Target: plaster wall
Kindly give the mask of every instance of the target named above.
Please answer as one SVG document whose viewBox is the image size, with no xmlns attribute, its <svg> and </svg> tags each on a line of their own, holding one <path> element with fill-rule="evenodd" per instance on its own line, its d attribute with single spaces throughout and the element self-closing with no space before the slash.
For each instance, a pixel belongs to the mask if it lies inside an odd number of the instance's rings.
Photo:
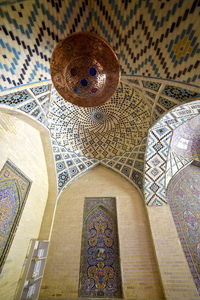
<svg viewBox="0 0 200 300">
<path fill-rule="evenodd" d="M 48 180 L 45 157 L 43 151 L 43 147 L 39 131 L 20 119 L 12 115 L 6 113 L 0 112 L 0 168 L 2 168 L 6 160 L 9 159 L 32 181 L 32 183 L 20 221 L 8 255 L 1 274 L 0 275 L 0 300 L 9 300 L 13 299 L 20 276 L 31 238 L 38 238 L 39 233 L 45 207 L 48 194 Z"/>
<path fill-rule="evenodd" d="M 101 166 L 99 166 L 83 176 L 73 183 L 63 191 L 58 201 L 52 233 L 48 257 L 39 299 L 76 299 L 78 296 L 78 292 L 80 261 L 81 243 L 83 216 L 83 206 L 85 197 L 116 197 L 118 221 L 118 227 L 122 277 L 122 281 L 124 298 L 128 299 L 149 300 L 160 300 L 164 299 L 156 261 L 155 259 L 149 226 L 146 214 L 146 210 L 142 199 L 136 188 L 122 177 L 112 171 Z"/>
</svg>

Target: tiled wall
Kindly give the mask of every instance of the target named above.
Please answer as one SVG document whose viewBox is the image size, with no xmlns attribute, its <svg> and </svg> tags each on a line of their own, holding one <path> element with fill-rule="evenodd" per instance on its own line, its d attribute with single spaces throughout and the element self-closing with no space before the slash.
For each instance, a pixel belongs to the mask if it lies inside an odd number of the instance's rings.
<svg viewBox="0 0 200 300">
<path fill-rule="evenodd" d="M 167 202 L 166 195 L 166 173 L 167 161 L 173 130 L 188 120 L 198 115 L 199 113 L 200 101 L 194 101 L 196 102 L 188 103 L 176 108 L 166 115 L 151 128 L 150 127 L 148 138 L 148 142 L 145 160 L 144 190 L 145 198 L 147 205 L 162 205 Z"/>
<path fill-rule="evenodd" d="M 49 68 L 49 61 L 52 52 L 57 42 L 69 34 L 75 32 L 92 30 L 106 39 L 116 51 L 119 57 L 123 74 L 144 76 L 176 80 L 199 84 L 200 80 L 198 71 L 199 61 L 199 16 L 199 4 L 197 0 L 172 0 L 160 2 L 144 0 L 130 1 L 95 1 L 89 0 L 77 1 L 73 0 L 65 1 L 54 0 L 49 1 L 31 0 L 27 1 L 1 1 L 0 8 L 1 25 L 0 30 L 1 35 L 0 42 L 0 63 L 1 77 L 0 88 L 2 89 L 30 82 L 50 79 Z"/>
<path fill-rule="evenodd" d="M 21 216 L 25 203 L 31 185 L 31 181 L 14 165 L 11 161 L 7 160 L 4 165 L 0 172 L 0 189 L 1 193 L 0 197 L 1 203 L 0 214 L 1 212 L 1 223 L 0 230 L 1 234 L 0 255 L 0 271 L 2 271 L 3 266 L 5 262 L 7 255 L 11 246 L 15 231 L 20 220 Z"/>
<path fill-rule="evenodd" d="M 199 241 L 200 231 L 200 216 L 199 211 L 200 189 L 200 172 L 199 167 L 193 165 L 189 165 L 178 173 L 171 181 L 167 189 L 167 197 L 172 213 L 183 249 L 196 285 L 200 296 L 200 245 Z"/>
<path fill-rule="evenodd" d="M 2 108 L 8 107 L 27 115 L 49 129 L 51 138 L 57 174 L 57 182 L 59 191 L 90 169 L 101 164 L 119 173 L 143 191 L 143 184 L 144 162 L 146 166 L 145 177 L 145 197 L 148 204 L 160 205 L 165 202 L 165 177 L 166 163 L 170 140 L 173 129 L 194 116 L 198 114 L 199 102 L 178 108 L 176 113 L 171 113 L 154 125 L 149 132 L 147 156 L 144 161 L 146 148 L 148 130 L 154 120 L 166 113 L 169 109 L 163 107 L 159 112 L 154 109 L 158 106 L 157 102 L 163 94 L 170 81 L 146 79 L 137 79 L 137 83 L 130 82 L 130 77 L 122 79 L 128 82 L 131 86 L 121 83 L 115 95 L 104 105 L 97 108 L 85 109 L 74 106 L 65 102 L 51 86 L 50 80 L 43 83 L 29 85 L 12 90 L 2 92 L 0 96 L 0 104 Z M 165 101 L 172 103 L 171 107 L 175 107 L 185 102 L 198 99 L 199 93 L 199 87 L 174 83 L 174 87 L 170 82 L 171 90 L 176 95 L 176 99 L 165 95 Z M 95 117 L 96 112 L 101 114 L 102 119 L 97 121 Z M 150 98 L 147 92 L 154 95 L 155 99 Z"/>
</svg>

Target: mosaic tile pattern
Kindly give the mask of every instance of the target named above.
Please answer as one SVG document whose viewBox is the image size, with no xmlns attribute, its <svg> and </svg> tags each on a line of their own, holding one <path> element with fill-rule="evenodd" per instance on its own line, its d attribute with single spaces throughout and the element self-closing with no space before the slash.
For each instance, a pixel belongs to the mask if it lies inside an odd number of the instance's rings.
<svg viewBox="0 0 200 300">
<path fill-rule="evenodd" d="M 84 108 L 78 107 L 64 101 L 56 91 L 52 94 L 52 98 L 49 115 L 49 127 L 52 137 L 57 140 L 58 143 L 69 151 L 83 155 L 89 158 L 93 158 L 102 159 L 108 157 L 123 155 L 124 152 L 131 152 L 135 146 L 139 144 L 146 133 L 150 125 L 150 115 L 148 108 L 142 100 L 142 95 L 137 91 L 130 88 L 127 85 L 121 84 L 120 85 L 113 97 L 105 104 L 97 108 Z"/>
<path fill-rule="evenodd" d="M 109 168 L 118 173 L 124 177 L 132 183 L 142 191 L 143 189 L 143 183 L 144 161 L 144 155 L 145 155 L 147 139 L 145 138 L 144 138 L 141 143 L 141 144 L 135 147 L 134 148 L 132 152 L 128 152 L 123 154 L 124 155 L 114 157 L 110 159 L 105 159 L 101 160 L 101 164 Z"/>
<path fill-rule="evenodd" d="M 0 200 L 1 204 L 0 211 L 0 237 L 1 235 L 0 244 L 0 270 L 2 270 L 4 264 L 9 250 L 12 242 L 13 237 L 23 209 L 25 202 L 27 196 L 31 185 L 31 181 L 23 174 L 21 172 L 11 161 L 6 161 L 6 162 L 0 172 Z"/>
<path fill-rule="evenodd" d="M 63 147 L 59 146 L 59 145 L 55 139 L 52 139 L 52 149 L 54 154 L 54 158 L 56 167 L 58 184 L 58 190 L 59 192 L 65 187 L 70 184 L 74 180 L 99 164 L 99 161 L 94 159 L 89 159 L 83 156 L 78 155 L 72 152 L 67 151 L 65 147 Z"/>
<path fill-rule="evenodd" d="M 189 165 L 177 175 L 173 178 L 168 187 L 167 192 L 167 197 L 172 213 L 183 249 L 191 271 L 194 281 L 196 285 L 200 296 L 200 243 L 199 239 L 200 235 L 200 215 L 199 211 L 200 193 L 200 173 L 199 168 L 193 165 Z"/>
<path fill-rule="evenodd" d="M 159 97 L 158 101 L 158 105 L 159 104 L 166 109 L 170 109 L 174 107 L 174 106 L 177 104 L 163 97 Z"/>
<path fill-rule="evenodd" d="M 117 224 L 116 203 L 116 198 L 95 198 L 85 198 L 84 212 L 83 217 L 83 227 L 82 238 L 81 259 L 80 278 L 79 287 L 79 296 L 84 297 L 88 296 L 90 297 L 113 298 L 113 297 L 120 298 L 122 297 L 122 289 L 121 278 L 120 263 L 119 250 Z"/>
<path fill-rule="evenodd" d="M 170 149 L 168 155 L 166 169 L 166 185 L 167 187 L 169 183 L 172 178 L 182 169 L 187 165 L 192 162 L 192 160 L 179 155 L 178 155 Z"/>
<path fill-rule="evenodd" d="M 5 2 L 1 3 L 0 8 L 1 25 L 0 30 L 1 34 L 0 43 L 0 63 L 1 77 L 0 88 L 2 89 L 30 82 L 50 79 L 49 66 L 49 60 L 56 43 L 70 33 L 84 31 L 94 31 L 106 39 L 112 46 L 118 54 L 122 68 L 122 73 L 133 75 L 148 76 L 167 79 L 180 80 L 189 83 L 195 82 L 199 85 L 200 77 L 198 70 L 200 49 L 199 44 L 200 33 L 199 14 L 200 9 L 197 1 L 177 0 L 172 0 L 160 2 L 150 0 L 124 1 L 90 1 L 86 0 L 80 1 L 47 1 L 30 0 L 21 2 Z"/>
<path fill-rule="evenodd" d="M 148 78 L 144 77 L 130 76 L 126 76 L 122 76 L 122 81 L 130 86 L 139 90 L 143 93 L 143 97 L 151 113 L 152 119 L 152 123 L 158 120 L 171 109 L 181 104 L 193 100 L 200 99 L 200 87 L 195 85 L 185 84 L 184 83 L 166 80 Z M 133 78 L 138 81 L 138 84 L 135 84 Z M 159 91 L 156 91 L 156 86 Z"/>
<path fill-rule="evenodd" d="M 172 111 L 166 115 L 152 127 L 149 131 L 147 148 L 145 162 L 145 171 L 144 186 L 145 200 L 147 205 L 162 205 L 167 202 L 166 195 L 166 169 L 168 156 L 173 130 L 185 122 L 189 120 L 198 115 L 199 115 L 200 101 L 196 101 L 181 106 L 176 108 Z"/>
<path fill-rule="evenodd" d="M 35 96 L 42 94 L 48 91 L 49 89 L 49 85 L 48 84 L 46 85 L 42 85 L 38 87 L 31 88 L 31 90 Z"/>
<path fill-rule="evenodd" d="M 174 131 L 171 143 L 171 147 L 175 153 L 191 160 L 193 159 L 200 160 L 200 115 L 199 115 L 194 118 L 180 126 L 176 129 Z"/>
<path fill-rule="evenodd" d="M 6 105 L 10 107 L 16 108 L 20 111 L 27 114 L 46 127 L 48 124 L 48 118 L 47 116 L 49 112 L 50 101 L 51 83 L 50 84 L 49 81 L 44 84 L 38 86 L 32 87 L 31 88 L 28 86 L 15 92 L 9 91 L 5 92 L 4 91 L 2 97 L 0 94 L 0 105 L 2 104 Z"/>
<path fill-rule="evenodd" d="M 52 148 L 55 160 L 55 167 L 57 174 L 58 191 L 60 192 L 68 185 L 77 178 L 92 168 L 100 164 L 109 168 L 118 173 L 135 185 L 143 192 L 144 169 L 146 145 L 147 141 L 146 137 L 152 121 L 155 117 L 160 118 L 162 114 L 168 111 L 168 103 L 173 103 L 174 107 L 180 104 L 179 100 L 168 97 L 161 94 L 168 82 L 163 80 L 158 84 L 161 84 L 158 92 L 151 91 L 156 95 L 154 100 L 145 92 L 152 92 L 148 89 L 143 87 L 142 81 L 150 81 L 153 79 L 139 78 L 137 83 L 128 83 L 132 86 L 123 85 L 119 86 L 117 93 L 106 105 L 93 109 L 79 109 L 68 104 L 51 88 L 51 82 L 47 81 L 43 83 L 27 86 L 17 92 L 14 90 L 3 92 L 0 96 L 4 99 L 15 93 L 17 99 L 14 105 L 5 102 L 4 104 L 19 110 L 42 124 L 46 127 L 51 129 Z M 166 160 L 165 149 L 168 149 L 168 142 L 164 141 L 165 146 L 160 142 L 159 135 L 163 132 L 167 134 L 168 128 L 170 132 L 180 124 L 198 113 L 200 106 L 197 101 L 185 110 L 177 107 L 169 119 L 166 115 L 160 125 L 160 133 L 153 136 L 151 144 L 155 144 L 153 150 L 155 153 L 159 152 L 165 161 Z M 146 200 L 150 205 L 161 204 L 165 203 L 165 178 L 163 175 L 163 160 L 159 158 L 161 160 L 160 165 L 154 167 L 150 166 L 151 171 L 148 172 L 149 180 L 151 184 L 145 186 L 145 193 L 149 195 Z M 24 91 L 31 96 L 25 102 L 20 102 L 18 95 Z M 181 89 L 186 89 L 199 93 L 199 88 L 181 84 Z M 62 144 L 60 132 L 65 138 L 68 136 L 67 146 Z M 159 112 L 152 110 L 153 106 L 162 108 L 163 110 Z M 154 182 L 154 178 L 157 178 L 161 176 L 160 182 Z M 160 196 L 155 200 L 155 193 Z M 164 188 L 157 187 L 160 183 Z M 83 140 L 81 145 L 80 138 Z M 40 87 L 44 85 L 44 89 Z M 164 100 L 160 100 L 161 96 Z M 153 197 L 150 202 L 148 200 Z"/>
<path fill-rule="evenodd" d="M 161 85 L 160 83 L 153 81 L 142 81 L 143 87 L 147 88 L 154 91 L 158 91 Z"/>
<path fill-rule="evenodd" d="M 153 99 L 157 98 L 156 97 L 156 94 L 152 93 L 153 92 L 146 91 L 146 94 Z"/>
<path fill-rule="evenodd" d="M 10 93 L 4 96 L 0 96 L 0 104 L 6 104 L 4 105 L 14 106 L 20 103 L 22 103 L 26 101 L 31 99 L 33 97 L 28 93 L 29 92 L 25 90 L 14 93 Z"/>
<path fill-rule="evenodd" d="M 175 99 L 179 100 L 181 103 L 181 99 L 182 101 L 195 97 L 200 96 L 200 94 L 193 92 L 189 90 L 183 89 L 179 87 L 169 86 L 171 85 L 166 85 L 164 90 L 163 90 L 162 94 L 172 98 Z"/>
<path fill-rule="evenodd" d="M 123 74 L 130 74 L 147 76 L 184 81 L 189 83 L 193 81 L 199 83 L 199 75 L 197 70 L 199 62 L 199 21 L 195 22 L 194 20 L 198 20 L 199 10 L 198 2 L 194 1 L 180 0 L 176 1 L 172 0 L 160 2 L 158 1 L 119 1 L 115 0 L 104 3 L 103 1 L 92 1 L 92 7 L 93 25 L 96 32 L 105 37 L 117 51 L 120 58 Z"/>
</svg>

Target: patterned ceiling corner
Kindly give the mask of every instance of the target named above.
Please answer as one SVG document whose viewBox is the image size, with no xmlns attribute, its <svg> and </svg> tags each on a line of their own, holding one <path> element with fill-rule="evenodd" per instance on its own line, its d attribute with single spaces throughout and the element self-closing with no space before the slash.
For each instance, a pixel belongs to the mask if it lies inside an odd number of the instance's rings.
<svg viewBox="0 0 200 300">
<path fill-rule="evenodd" d="M 200 83 L 200 76 L 198 71 L 200 47 L 199 49 L 200 29 L 200 21 L 199 19 L 200 5 L 198 1 L 176 0 L 163 1 L 163 2 L 150 0 L 124 1 L 112 0 L 114 1 L 91 1 L 92 10 L 92 20 L 93 26 L 96 32 L 108 40 L 117 52 L 119 56 L 122 68 L 122 73 L 128 74 L 177 80 L 183 81 L 189 83 L 193 82 Z"/>
<path fill-rule="evenodd" d="M 146 136 L 137 147 L 136 145 L 131 152 L 127 152 L 120 156 L 113 157 L 109 159 L 105 159 L 101 160 L 101 164 L 109 168 L 118 173 L 124 177 L 139 188 L 139 189 L 143 194 L 143 188 L 144 166 L 144 159 L 146 148 L 147 140 Z"/>
<path fill-rule="evenodd" d="M 18 89 L 14 91 L 10 90 L 10 91 L 3 92 L 0 96 L 0 105 L 4 106 L 8 106 L 18 110 L 26 114 L 35 120 L 41 123 L 46 127 L 48 124 L 48 117 L 47 117 L 49 110 L 51 92 L 51 88 L 52 84 L 47 81 L 46 83 L 34 85 L 31 85 L 31 87 L 26 87 Z"/>
<path fill-rule="evenodd" d="M 60 146 L 65 147 L 68 151 L 91 158 L 99 159 L 110 158 L 116 156 L 121 156 L 126 152 L 131 152 L 136 145 L 140 144 L 141 140 L 146 134 L 150 125 L 150 114 L 147 106 L 144 102 L 141 93 L 121 83 L 113 97 L 108 102 L 101 106 L 93 108 L 84 108 L 78 107 L 66 102 L 55 90 L 52 93 L 50 111 L 48 116 L 49 118 L 49 129 L 53 138 L 57 141 Z"/>
<path fill-rule="evenodd" d="M 17 2 L 4 5 L 0 5 L 0 12 L 1 22 L 0 31 L 1 35 L 0 42 L 0 69 L 2 70 L 0 86 L 0 90 L 22 84 L 50 79 L 50 70 L 49 61 L 53 50 L 58 41 L 70 34 L 76 31 L 90 31 L 91 27 L 88 0 L 78 1 L 48 1 L 28 0 L 30 1 Z"/>
<path fill-rule="evenodd" d="M 0 30 L 1 35 L 0 42 L 0 67 L 1 73 L 0 90 L 31 82 L 50 79 L 49 66 L 49 60 L 56 43 L 71 33 L 83 31 L 94 31 L 106 39 L 111 44 L 118 54 L 123 74 L 136 75 L 176 80 L 188 83 L 200 84 L 200 76 L 198 71 L 200 50 L 199 45 L 200 33 L 200 21 L 199 17 L 200 7 L 198 1 L 176 0 L 171 0 L 163 2 L 149 0 L 125 1 L 94 1 L 90 0 L 76 1 L 72 0 L 66 1 L 31 0 L 27 1 L 3 1 L 0 6 L 1 25 Z"/>
<path fill-rule="evenodd" d="M 160 120 L 149 130 L 147 150 L 146 152 L 145 163 L 144 187 L 145 201 L 147 205 L 162 205 L 167 203 L 166 194 L 166 182 L 169 182 L 170 178 L 168 177 L 169 173 L 167 168 L 168 168 L 167 160 L 170 159 L 169 153 L 171 140 L 173 134 L 173 130 L 185 122 L 199 115 L 200 109 L 200 101 L 196 101 L 194 102 L 188 103 L 176 108 L 167 114 Z M 180 169 L 184 165 L 176 163 Z M 174 172 L 172 169 L 171 171 L 172 177 Z"/>
<path fill-rule="evenodd" d="M 63 147 L 59 146 L 56 140 L 52 138 L 52 149 L 53 151 L 56 170 L 57 176 L 57 184 L 59 193 L 64 187 L 65 187 L 70 184 L 76 179 L 85 173 L 99 164 L 99 161 L 95 159 L 89 159 L 85 157 L 69 151 L 67 151 L 65 147 Z"/>
<path fill-rule="evenodd" d="M 200 86 L 194 85 L 173 81 L 167 80 L 133 76 L 123 76 L 122 81 L 127 84 L 132 88 L 140 90 L 143 94 L 143 98 L 148 107 L 151 112 L 151 117 L 152 123 L 158 120 L 170 110 L 177 106 L 192 100 L 200 99 Z"/>
</svg>

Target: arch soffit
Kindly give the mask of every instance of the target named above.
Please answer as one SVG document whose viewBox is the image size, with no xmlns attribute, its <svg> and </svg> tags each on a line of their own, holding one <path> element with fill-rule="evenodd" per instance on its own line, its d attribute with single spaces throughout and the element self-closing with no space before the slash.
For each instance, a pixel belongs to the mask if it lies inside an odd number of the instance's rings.
<svg viewBox="0 0 200 300">
<path fill-rule="evenodd" d="M 173 130 L 188 120 L 198 115 L 199 114 L 200 100 L 198 99 L 194 101 L 192 99 L 185 103 L 178 106 L 167 113 L 150 128 L 148 132 L 147 145 L 145 156 L 144 188 L 145 201 L 147 205 L 154 206 L 158 206 L 162 205 L 167 204 L 166 193 L 166 183 L 165 178 L 166 166 Z"/>
</svg>

